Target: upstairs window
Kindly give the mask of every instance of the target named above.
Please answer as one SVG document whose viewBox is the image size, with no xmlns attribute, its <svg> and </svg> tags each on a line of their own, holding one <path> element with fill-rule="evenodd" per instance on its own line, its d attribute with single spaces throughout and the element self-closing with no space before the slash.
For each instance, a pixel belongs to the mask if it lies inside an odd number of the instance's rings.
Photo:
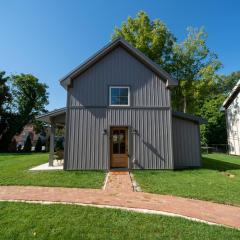
<svg viewBox="0 0 240 240">
<path fill-rule="evenodd" d="M 130 88 L 125 86 L 111 86 L 109 90 L 109 105 L 112 106 L 130 106 Z"/>
</svg>

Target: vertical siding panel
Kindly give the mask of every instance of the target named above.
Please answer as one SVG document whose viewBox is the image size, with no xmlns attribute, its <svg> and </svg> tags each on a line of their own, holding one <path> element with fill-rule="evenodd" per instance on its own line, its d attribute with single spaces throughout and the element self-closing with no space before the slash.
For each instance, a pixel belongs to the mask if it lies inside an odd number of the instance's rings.
<svg viewBox="0 0 240 240">
<path fill-rule="evenodd" d="M 199 136 L 199 126 L 198 124 L 191 121 L 182 119 L 175 117 L 173 117 L 173 141 L 174 163 L 174 167 L 177 168 L 181 168 L 190 166 L 195 167 L 197 167 L 201 165 L 200 151 Z"/>
</svg>

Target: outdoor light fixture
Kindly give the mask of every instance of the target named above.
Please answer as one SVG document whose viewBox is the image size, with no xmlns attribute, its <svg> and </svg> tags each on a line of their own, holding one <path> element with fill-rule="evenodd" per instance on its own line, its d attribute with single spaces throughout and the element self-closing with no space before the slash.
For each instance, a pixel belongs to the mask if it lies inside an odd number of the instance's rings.
<svg viewBox="0 0 240 240">
<path fill-rule="evenodd" d="M 131 133 L 133 134 L 137 134 L 137 130 L 136 129 L 132 129 Z"/>
<path fill-rule="evenodd" d="M 103 129 L 102 134 L 105 135 L 107 134 L 107 129 Z"/>
</svg>

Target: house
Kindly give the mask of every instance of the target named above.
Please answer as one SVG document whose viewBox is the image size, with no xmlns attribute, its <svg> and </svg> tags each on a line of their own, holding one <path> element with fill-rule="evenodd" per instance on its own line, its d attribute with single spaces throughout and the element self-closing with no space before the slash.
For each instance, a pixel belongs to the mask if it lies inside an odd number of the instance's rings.
<svg viewBox="0 0 240 240">
<path fill-rule="evenodd" d="M 240 155 L 240 80 L 239 80 L 229 95 L 226 99 L 223 104 L 224 109 L 225 107 L 226 117 L 227 128 L 228 140 L 228 148 L 229 154 L 238 155 Z"/>
<path fill-rule="evenodd" d="M 48 133 L 48 129 L 46 128 L 44 132 L 38 133 L 35 132 L 33 124 L 29 123 L 24 126 L 22 132 L 18 134 L 15 135 L 14 138 L 16 142 L 17 148 L 19 148 L 23 149 L 25 142 L 28 136 L 29 135 L 31 139 L 33 147 L 32 146 L 33 151 L 35 149 L 34 145 L 35 146 L 38 139 L 40 137 L 41 140 L 43 145 L 45 145 L 46 140 L 49 135 Z"/>
<path fill-rule="evenodd" d="M 54 132 L 57 125 L 66 126 L 64 157 L 64 170 L 101 169 L 108 170 L 114 168 L 139 169 L 169 169 L 201 166 L 200 140 L 199 127 L 201 118 L 177 112 L 173 112 L 171 106 L 171 90 L 179 83 L 141 52 L 133 47 L 123 39 L 119 38 L 111 42 L 95 54 L 60 80 L 60 84 L 67 90 L 67 104 L 66 108 L 55 110 L 37 118 L 51 124 L 50 153 L 50 164 L 52 164 L 54 152 Z"/>
</svg>

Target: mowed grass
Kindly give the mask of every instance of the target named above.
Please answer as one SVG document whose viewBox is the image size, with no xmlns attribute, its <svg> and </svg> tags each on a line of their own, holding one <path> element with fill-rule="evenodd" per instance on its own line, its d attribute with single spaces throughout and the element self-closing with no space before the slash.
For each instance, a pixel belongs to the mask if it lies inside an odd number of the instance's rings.
<svg viewBox="0 0 240 240">
<path fill-rule="evenodd" d="M 36 154 L 38 153 L 22 154 L 18 153 L 14 154 L 6 153 L 0 153 L 0 185 L 25 185 L 44 186 L 67 187 L 92 188 L 101 188 L 104 181 L 105 173 L 100 171 L 41 171 L 29 171 L 30 168 L 47 162 L 48 160 L 48 154 L 42 153 Z"/>
<path fill-rule="evenodd" d="M 222 240 L 240 239 L 240 230 L 199 223 L 176 217 L 171 217 L 138 213 L 119 210 L 88 207 L 69 205 L 48 205 L 21 203 L 14 203 L 0 202 L 0 239 L 7 240 L 32 239 L 47 240 L 95 239 L 172 239 L 176 240 L 181 239 L 188 240 L 186 239 Z"/>
<path fill-rule="evenodd" d="M 228 204 L 236 205 L 240 205 L 240 157 L 223 154 L 209 154 L 203 156 L 203 168 L 191 170 L 177 170 L 173 171 L 169 170 L 157 170 L 153 171 L 139 170 L 134 171 L 134 177 L 141 187 L 143 191 L 154 193 L 174 195 L 191 198 L 199 199 Z"/>
</svg>

